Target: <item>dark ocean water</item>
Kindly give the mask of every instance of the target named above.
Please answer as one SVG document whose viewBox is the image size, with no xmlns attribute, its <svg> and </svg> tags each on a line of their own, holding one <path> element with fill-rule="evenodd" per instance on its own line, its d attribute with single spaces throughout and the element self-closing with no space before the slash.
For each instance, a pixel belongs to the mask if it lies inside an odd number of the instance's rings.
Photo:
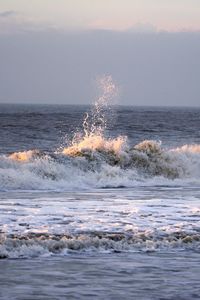
<svg viewBox="0 0 200 300">
<path fill-rule="evenodd" d="M 4 153 L 26 150 L 35 148 L 47 151 L 57 149 L 65 140 L 65 136 L 69 134 L 69 139 L 73 135 L 75 131 L 82 129 L 82 123 L 86 112 L 90 110 L 90 106 L 75 106 L 69 105 L 63 106 L 51 105 L 53 106 L 41 105 L 6 105 L 0 104 L 0 128 L 1 144 L 0 153 Z M 112 109 L 112 116 L 108 121 L 107 135 L 111 137 L 115 137 L 120 135 L 124 135 L 128 136 L 130 143 L 135 144 L 146 139 L 151 140 L 161 140 L 164 146 L 178 146 L 186 144 L 200 143 L 200 108 L 173 108 L 151 107 L 116 107 Z"/>
<path fill-rule="evenodd" d="M 51 299 L 145 299 L 159 300 L 200 299 L 200 274 L 199 267 L 200 259 L 200 108 L 108 107 L 94 111 L 89 106 L 5 105 L 0 104 L 0 259 L 0 299 L 6 300 Z"/>
</svg>

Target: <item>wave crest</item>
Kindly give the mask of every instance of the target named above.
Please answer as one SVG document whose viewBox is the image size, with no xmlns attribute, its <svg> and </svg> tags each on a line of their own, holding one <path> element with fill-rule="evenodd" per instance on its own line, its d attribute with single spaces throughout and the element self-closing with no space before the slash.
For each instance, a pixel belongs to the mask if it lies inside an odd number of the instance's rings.
<svg viewBox="0 0 200 300">
<path fill-rule="evenodd" d="M 187 144 L 185 145 L 184 145 L 180 147 L 173 149 L 173 151 L 181 153 L 193 153 L 200 154 L 200 145 L 196 144 L 189 145 Z"/>
<path fill-rule="evenodd" d="M 4 155 L 0 156 L 0 184 L 1 190 L 31 189 L 66 190 L 76 188 L 84 189 L 89 188 L 114 187 L 129 187 L 137 185 L 140 183 L 147 184 L 153 180 L 164 185 L 168 179 L 168 184 L 173 183 L 174 180 L 178 179 L 180 184 L 180 180 L 192 180 L 199 181 L 200 173 L 200 154 L 192 151 L 185 152 L 186 147 L 177 149 L 163 149 L 160 142 L 146 140 L 129 148 L 126 138 L 120 137 L 113 139 L 106 139 L 102 136 L 90 136 L 84 138 L 77 143 L 69 147 L 58 153 L 51 152 L 47 154 L 36 150 L 19 152 L 6 156 Z M 189 144 L 186 149 L 190 149 Z"/>
<path fill-rule="evenodd" d="M 35 158 L 39 156 L 40 155 L 40 151 L 38 150 L 30 150 L 26 151 L 20 152 L 15 152 L 9 155 L 9 158 L 13 160 L 23 162 L 31 160 L 33 158 Z"/>
<path fill-rule="evenodd" d="M 83 137 L 83 139 L 75 143 L 74 142 L 72 146 L 65 148 L 64 147 L 63 154 L 68 155 L 73 157 L 78 156 L 83 156 L 81 155 L 87 152 L 95 152 L 93 151 L 112 153 L 116 156 L 120 154 L 126 146 L 126 137 L 122 137 L 120 136 L 114 139 L 106 139 L 101 135 L 89 134 L 91 135 Z"/>
</svg>

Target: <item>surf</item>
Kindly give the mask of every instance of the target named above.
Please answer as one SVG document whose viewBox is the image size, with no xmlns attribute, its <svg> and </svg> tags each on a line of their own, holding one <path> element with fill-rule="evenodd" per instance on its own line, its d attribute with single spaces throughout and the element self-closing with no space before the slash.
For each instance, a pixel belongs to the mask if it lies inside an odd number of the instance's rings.
<svg viewBox="0 0 200 300">
<path fill-rule="evenodd" d="M 111 76 L 103 76 L 98 82 L 100 93 L 90 110 L 86 112 L 82 124 L 82 130 L 75 129 L 71 139 L 66 139 L 62 145 L 58 147 L 56 151 L 43 152 L 36 149 L 5 154 L 0 156 L 0 189 L 3 190 L 38 190 L 64 190 L 72 189 L 77 187 L 82 189 L 113 187 L 132 187 L 139 184 L 151 184 L 152 180 L 158 183 L 162 183 L 173 184 L 178 181 L 179 183 L 189 181 L 199 182 L 200 172 L 200 145 L 196 144 L 188 144 L 175 148 L 162 148 L 162 141 L 150 140 L 144 140 L 137 144 L 131 145 L 126 135 L 114 136 L 109 136 L 107 131 L 108 121 L 114 121 L 115 110 L 113 105 L 118 94 L 118 88 Z"/>
</svg>

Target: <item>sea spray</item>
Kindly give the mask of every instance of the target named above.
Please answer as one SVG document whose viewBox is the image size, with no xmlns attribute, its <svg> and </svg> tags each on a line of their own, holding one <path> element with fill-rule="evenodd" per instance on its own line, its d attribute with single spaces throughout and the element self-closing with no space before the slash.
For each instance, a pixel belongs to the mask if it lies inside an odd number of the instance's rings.
<svg viewBox="0 0 200 300">
<path fill-rule="evenodd" d="M 119 137 L 111 139 L 105 137 L 105 131 L 107 127 L 108 118 L 111 118 L 112 113 L 111 110 L 111 105 L 113 100 L 117 95 L 118 89 L 111 76 L 104 76 L 98 79 L 98 86 L 101 94 L 100 95 L 93 105 L 90 112 L 87 112 L 85 117 L 83 121 L 83 136 L 80 132 L 75 134 L 71 142 L 70 141 L 70 146 L 63 149 L 63 154 L 73 156 L 81 156 L 81 153 L 89 151 L 97 151 L 113 153 L 115 155 L 119 154 L 122 149 L 126 147 L 126 137 Z"/>
<path fill-rule="evenodd" d="M 111 76 L 109 74 L 108 76 L 104 76 L 99 78 L 97 81 L 97 85 L 99 89 L 100 93 L 100 95 L 94 103 L 90 112 L 86 114 L 86 118 L 84 120 L 83 125 L 85 136 L 96 135 L 103 135 L 107 126 L 108 118 L 110 118 L 112 113 L 111 110 L 111 105 L 114 100 L 117 96 L 118 92 L 118 89 Z"/>
<path fill-rule="evenodd" d="M 70 146 L 74 146 L 79 144 L 83 142 L 84 146 L 86 146 L 88 140 L 88 148 L 91 142 L 93 144 L 92 148 L 94 148 L 94 144 L 98 141 L 101 143 L 104 139 L 105 131 L 107 127 L 108 119 L 113 119 L 113 112 L 111 108 L 112 101 L 115 99 L 118 93 L 118 89 L 111 76 L 109 75 L 101 77 L 97 80 L 97 84 L 100 94 L 97 99 L 92 106 L 90 111 L 86 113 L 82 125 L 83 129 L 83 133 L 79 132 L 81 131 L 75 133 L 71 141 L 67 141 Z M 66 150 L 64 149 L 64 154 Z"/>
</svg>

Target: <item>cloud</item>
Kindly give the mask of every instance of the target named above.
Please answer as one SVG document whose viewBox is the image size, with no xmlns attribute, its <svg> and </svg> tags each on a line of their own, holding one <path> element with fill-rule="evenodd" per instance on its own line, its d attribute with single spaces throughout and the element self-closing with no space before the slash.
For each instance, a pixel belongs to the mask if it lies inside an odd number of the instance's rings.
<svg viewBox="0 0 200 300">
<path fill-rule="evenodd" d="M 155 28 L 157 27 L 150 23 L 137 23 L 131 22 L 127 20 L 122 19 L 120 20 L 116 20 L 102 19 L 98 19 L 89 24 L 87 27 L 92 30 L 104 30 L 119 31 L 123 31 L 143 33 L 150 33 L 159 31 Z"/>
<path fill-rule="evenodd" d="M 8 10 L 4 11 L 1 11 L 0 14 L 0 34 L 5 34 L 13 32 L 15 33 L 25 25 L 26 21 L 23 15 L 19 12 L 12 10 Z"/>
<path fill-rule="evenodd" d="M 12 10 L 8 10 L 0 12 L 0 18 L 6 18 L 12 16 L 17 15 L 17 12 Z"/>
<path fill-rule="evenodd" d="M 5 11 L 1 11 L 0 14 L 0 35 L 9 34 L 14 34 L 22 32 L 26 32 L 39 31 L 47 30 L 51 27 L 50 25 L 43 22 L 39 22 L 35 19 L 27 16 L 20 12 L 12 10 L 9 10 Z"/>
</svg>

